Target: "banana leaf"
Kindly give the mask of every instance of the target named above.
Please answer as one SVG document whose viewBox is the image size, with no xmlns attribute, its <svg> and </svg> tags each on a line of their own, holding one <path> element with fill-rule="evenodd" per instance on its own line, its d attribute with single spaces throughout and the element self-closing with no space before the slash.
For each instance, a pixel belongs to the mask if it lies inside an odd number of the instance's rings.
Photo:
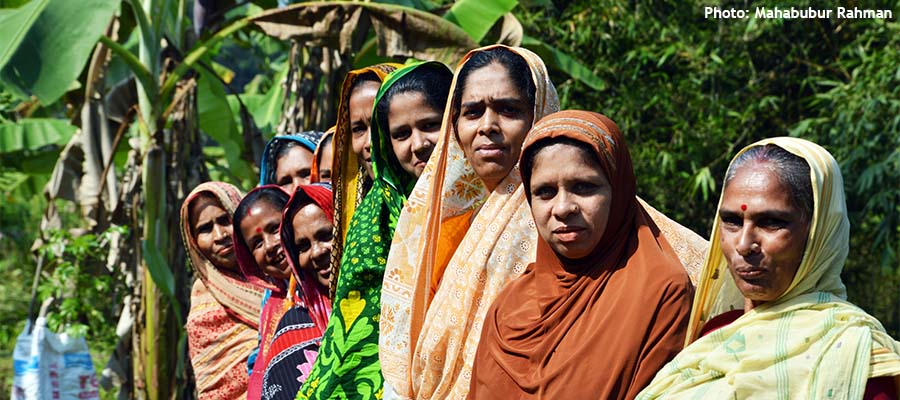
<svg viewBox="0 0 900 400">
<path fill-rule="evenodd" d="M 77 128 L 69 124 L 67 120 L 57 119 L 36 119 L 24 119 L 14 123 L 6 123 L 0 124 L 0 154 L 11 153 L 26 150 L 36 150 L 49 145 L 64 145 L 72 136 Z"/>
</svg>

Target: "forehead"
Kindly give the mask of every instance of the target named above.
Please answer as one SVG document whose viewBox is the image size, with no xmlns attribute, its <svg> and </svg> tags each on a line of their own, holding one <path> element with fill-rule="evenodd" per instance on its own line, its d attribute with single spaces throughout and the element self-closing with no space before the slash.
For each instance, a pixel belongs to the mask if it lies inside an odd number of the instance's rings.
<svg viewBox="0 0 900 400">
<path fill-rule="evenodd" d="M 577 177 L 589 175 L 598 174 L 605 176 L 601 166 L 592 154 L 581 148 L 569 143 L 552 143 L 537 150 L 531 168 L 533 182 L 546 178 L 561 176 L 566 176 Z"/>
<path fill-rule="evenodd" d="M 724 208 L 735 208 L 741 205 L 752 205 L 755 211 L 767 209 L 789 209 L 799 211 L 791 200 L 791 194 L 788 187 L 783 184 L 776 171 L 772 169 L 769 164 L 752 163 L 738 169 L 733 177 L 724 188 L 722 203 Z"/>
<path fill-rule="evenodd" d="M 521 99 L 523 90 L 515 85 L 508 72 L 507 67 L 498 62 L 497 61 L 472 71 L 466 79 L 461 98 L 463 102 L 483 100 L 493 98 L 512 98 Z"/>
<path fill-rule="evenodd" d="M 314 222 L 319 222 L 318 219 L 327 219 L 327 217 L 322 209 L 314 202 L 310 201 L 299 208 L 294 216 L 293 221 L 295 227 L 307 226 Z"/>
<path fill-rule="evenodd" d="M 192 199 L 189 208 L 189 213 L 192 220 L 196 220 L 200 215 L 219 211 L 224 212 L 224 209 L 218 199 L 209 193 L 202 193 Z"/>
<path fill-rule="evenodd" d="M 378 91 L 380 84 L 374 81 L 365 81 L 355 86 L 351 92 L 349 99 L 349 110 L 352 114 L 355 111 L 365 111 L 366 108 L 372 108 L 370 107 L 360 107 L 367 103 L 372 104 Z"/>
<path fill-rule="evenodd" d="M 290 167 L 296 167 L 311 164 L 312 160 L 313 154 L 310 150 L 303 146 L 298 144 L 298 145 L 292 147 L 277 160 L 276 161 L 276 169 L 280 171 Z"/>
</svg>

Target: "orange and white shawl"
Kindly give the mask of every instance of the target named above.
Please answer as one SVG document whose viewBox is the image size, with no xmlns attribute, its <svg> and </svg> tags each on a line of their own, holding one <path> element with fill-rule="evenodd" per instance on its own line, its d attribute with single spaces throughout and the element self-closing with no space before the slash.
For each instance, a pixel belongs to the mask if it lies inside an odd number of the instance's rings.
<svg viewBox="0 0 900 400">
<path fill-rule="evenodd" d="M 190 205 L 201 195 L 210 195 L 217 199 L 228 214 L 232 215 L 241 197 L 240 191 L 232 185 L 220 182 L 208 182 L 197 186 L 185 200 L 181 209 L 181 227 L 185 247 L 197 276 L 192 288 L 189 313 L 186 324 L 190 360 L 194 370 L 199 399 L 242 399 L 246 397 L 248 379 L 246 363 L 248 357 L 257 344 L 259 317 L 263 290 L 249 283 L 238 273 L 219 269 L 201 253 L 191 233 L 189 214 Z"/>
<path fill-rule="evenodd" d="M 385 398 L 464 398 L 469 386 L 470 369 L 481 332 L 481 323 L 492 300 L 507 282 L 520 274 L 535 257 L 536 232 L 516 167 L 490 194 L 467 160 L 454 133 L 451 108 L 453 102 L 448 100 L 440 137 L 432 155 L 407 202 L 396 229 L 385 273 L 382 294 L 381 336 L 379 346 L 381 364 L 386 383 Z M 543 61 L 531 51 L 520 48 L 508 48 L 524 58 L 530 67 L 535 87 L 534 121 L 559 109 L 558 98 Z M 436 271 L 445 271 L 433 299 L 431 293 Z M 471 51 L 460 63 L 456 74 L 473 54 L 500 46 L 490 46 Z M 458 87 L 455 77 L 451 87 L 450 100 Z M 481 207 L 469 225 L 470 214 Z"/>
</svg>

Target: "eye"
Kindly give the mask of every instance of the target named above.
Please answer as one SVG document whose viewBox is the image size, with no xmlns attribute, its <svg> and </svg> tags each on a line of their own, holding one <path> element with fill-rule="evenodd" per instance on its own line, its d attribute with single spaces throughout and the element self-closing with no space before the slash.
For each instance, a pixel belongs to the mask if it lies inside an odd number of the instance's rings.
<svg viewBox="0 0 900 400">
<path fill-rule="evenodd" d="M 206 223 L 199 225 L 197 228 L 197 232 L 200 233 L 208 233 L 212 231 L 213 224 L 211 223 Z"/>
<path fill-rule="evenodd" d="M 733 230 L 734 229 L 738 229 L 742 226 L 743 220 L 740 216 L 729 214 L 722 214 L 720 218 L 723 226 L 727 229 Z"/>
<path fill-rule="evenodd" d="M 301 239 L 301 240 L 295 243 L 298 250 L 298 253 L 303 253 L 309 250 L 311 246 L 309 240 L 305 239 Z"/>
<path fill-rule="evenodd" d="M 789 225 L 789 222 L 785 220 L 777 218 L 764 218 L 759 221 L 758 225 L 763 228 L 769 230 L 775 230 L 784 228 Z"/>
<path fill-rule="evenodd" d="M 554 198 L 557 192 L 557 189 L 549 186 L 543 185 L 545 186 L 539 186 L 532 190 L 532 197 L 541 199 L 542 200 L 548 200 Z"/>
<path fill-rule="evenodd" d="M 407 128 L 402 128 L 391 132 L 391 139 L 397 141 L 403 141 L 410 137 L 411 133 L 411 130 Z"/>
<path fill-rule="evenodd" d="M 462 111 L 462 116 L 463 116 L 469 119 L 479 118 L 483 113 L 483 107 L 468 106 L 470 107 L 464 107 Z"/>
<path fill-rule="evenodd" d="M 292 182 L 289 176 L 285 176 L 278 179 L 276 184 L 279 186 L 285 186 L 291 184 Z"/>
<path fill-rule="evenodd" d="M 351 128 L 352 133 L 357 136 L 362 134 L 366 132 L 367 127 L 363 124 L 357 123 L 358 124 L 354 124 Z"/>
<path fill-rule="evenodd" d="M 309 169 L 302 169 L 299 174 L 301 178 L 306 178 L 310 177 L 311 173 L 311 170 Z"/>
<path fill-rule="evenodd" d="M 572 188 L 572 192 L 576 194 L 583 195 L 587 195 L 592 194 L 598 190 L 599 186 L 593 183 L 589 182 L 576 182 Z"/>
<path fill-rule="evenodd" d="M 320 241 L 323 242 L 330 242 L 333 238 L 333 233 L 332 229 L 324 229 L 326 230 L 321 230 L 317 232 L 315 238 Z"/>
<path fill-rule="evenodd" d="M 250 248 L 254 250 L 258 249 L 262 247 L 262 240 L 258 239 L 255 239 L 251 241 L 251 245 Z"/>
<path fill-rule="evenodd" d="M 329 170 L 321 170 L 320 173 L 320 179 L 331 179 L 331 171 Z"/>
</svg>

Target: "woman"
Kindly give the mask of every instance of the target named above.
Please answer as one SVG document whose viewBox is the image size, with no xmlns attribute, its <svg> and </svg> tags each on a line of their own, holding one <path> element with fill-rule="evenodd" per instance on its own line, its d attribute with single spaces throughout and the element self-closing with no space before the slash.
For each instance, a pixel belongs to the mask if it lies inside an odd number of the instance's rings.
<svg viewBox="0 0 900 400">
<path fill-rule="evenodd" d="M 293 193 L 295 186 L 309 184 L 311 180 L 314 161 L 314 154 L 317 148 L 317 144 L 324 133 L 313 131 L 296 133 L 295 135 L 274 136 L 267 144 L 263 153 L 260 169 L 260 185 L 274 184 L 280 186 L 288 193 Z"/>
<path fill-rule="evenodd" d="M 461 62 L 451 87 L 450 100 L 434 155 L 425 168 L 398 225 L 385 273 L 382 308 L 380 354 L 386 381 L 384 398 L 461 398 L 468 389 L 467 370 L 471 364 L 477 341 L 484 312 L 498 290 L 517 269 L 522 269 L 533 256 L 530 237 L 535 235 L 517 173 L 513 173 L 521 144 L 534 119 L 558 110 L 558 99 L 543 62 L 527 49 L 491 46 L 471 51 Z M 475 149 L 471 145 L 478 132 L 497 145 L 485 149 L 492 156 L 470 161 L 465 157 Z M 437 290 L 445 269 L 454 278 Z M 489 259 L 494 269 L 489 276 L 485 272 Z M 483 120 L 484 129 L 479 130 L 479 119 Z M 505 170 L 506 178 L 496 180 Z M 464 113 L 460 108 L 462 104 L 468 105 Z"/>
<path fill-rule="evenodd" d="M 676 254 L 636 197 L 636 182 L 626 142 L 615 123 L 600 114 L 581 111 L 565 111 L 549 115 L 536 124 L 524 142 L 520 164 L 523 184 L 539 236 L 536 262 L 528 266 L 522 276 L 506 286 L 488 310 L 473 367 L 469 399 L 582 398 L 622 399 L 633 398 L 681 348 L 685 336 L 692 297 L 692 285 Z"/>
<path fill-rule="evenodd" d="M 317 183 L 321 182 L 331 184 L 332 178 L 334 151 L 333 140 L 335 131 L 335 127 L 330 127 L 324 134 L 317 145 L 312 166 L 312 170 L 311 183 Z"/>
<path fill-rule="evenodd" d="M 272 341 L 262 384 L 263 399 L 294 399 L 301 385 L 306 379 L 314 363 L 331 310 L 331 302 L 327 295 L 330 284 L 330 265 L 333 224 L 332 190 L 327 184 L 300 185 L 285 207 L 280 230 L 281 242 L 291 268 L 293 280 L 296 284 L 292 293 L 294 306 L 286 312 L 279 323 Z"/>
<path fill-rule="evenodd" d="M 785 137 L 762 140 L 743 149 L 732 162 L 727 173 L 713 229 L 710 252 L 703 269 L 691 316 L 686 348 L 659 373 L 638 398 L 805 398 L 854 399 L 869 398 L 896 398 L 896 385 L 900 383 L 900 344 L 888 336 L 877 320 L 846 300 L 846 289 L 840 277 L 849 249 L 849 225 L 841 173 L 836 161 L 824 148 L 803 139 Z"/>
<path fill-rule="evenodd" d="M 282 248 L 279 231 L 283 210 L 289 198 L 287 193 L 277 185 L 263 185 L 249 192 L 240 203 L 235 211 L 233 229 L 236 257 L 242 272 L 249 282 L 265 290 L 260 318 L 258 350 L 248 363 L 252 368 L 248 390 L 248 398 L 256 399 L 261 397 L 263 376 L 269 359 L 269 351 L 277 326 L 285 312 L 292 307 L 293 303 L 290 293 L 290 266 Z"/>
<path fill-rule="evenodd" d="M 471 51 L 460 64 L 451 91 L 451 100 L 434 155 L 424 170 L 402 214 L 393 240 L 383 287 L 380 354 L 385 374 L 385 398 L 464 398 L 468 391 L 472 365 L 486 311 L 499 291 L 535 260 L 537 235 L 518 172 L 517 163 L 521 144 L 534 121 L 559 109 L 557 96 L 541 58 L 528 50 L 497 45 Z M 668 238 L 688 269 L 698 268 L 707 244 L 699 236 L 648 207 L 648 211 Z"/>
<path fill-rule="evenodd" d="M 446 99 L 451 74 L 443 64 L 431 62 L 408 65 L 388 75 L 378 92 L 372 120 L 376 122 L 371 135 L 371 153 L 375 182 L 353 217 L 347 237 L 347 252 L 343 257 L 336 285 L 335 306 L 312 372 L 298 394 L 298 398 L 367 398 L 380 397 L 383 381 L 378 358 L 378 338 L 381 284 L 387 256 L 397 219 L 405 201 L 416 180 L 414 159 L 422 155 L 412 144 L 436 134 L 438 128 L 426 122 L 443 111 L 444 104 L 432 104 L 429 98 Z M 409 93 L 417 93 L 426 100 L 415 105 L 403 102 Z M 412 154 L 408 160 L 397 149 Z M 388 109 L 388 118 L 384 119 L 380 114 Z M 432 143 L 421 147 L 432 148 Z"/>
<path fill-rule="evenodd" d="M 335 227 L 332 256 L 333 275 L 337 275 L 350 222 L 356 209 L 372 185 L 372 180 L 368 173 L 367 160 L 371 161 L 369 138 L 371 116 L 376 94 L 381 83 L 388 74 L 402 65 L 385 63 L 350 71 L 343 82 L 338 109 L 338 117 L 333 142 L 332 185 L 334 189 Z M 331 293 L 333 298 L 337 279 L 332 281 Z"/>
<path fill-rule="evenodd" d="M 235 258 L 232 237 L 232 214 L 242 194 L 234 186 L 220 182 L 209 182 L 198 185 L 188 196 L 181 207 L 182 237 L 191 263 L 197 276 L 192 288 L 190 309 L 186 325 L 190 360 L 194 371 L 198 395 L 202 399 L 245 399 L 248 381 L 245 366 L 249 355 L 257 343 L 257 330 L 259 325 L 260 303 L 263 293 L 262 289 L 248 283 L 241 274 Z"/>
</svg>

